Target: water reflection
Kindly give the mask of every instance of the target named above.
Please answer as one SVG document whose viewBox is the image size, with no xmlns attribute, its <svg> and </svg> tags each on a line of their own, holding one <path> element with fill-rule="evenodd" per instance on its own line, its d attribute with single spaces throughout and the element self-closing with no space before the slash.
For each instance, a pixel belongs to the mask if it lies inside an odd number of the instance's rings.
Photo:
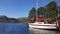
<svg viewBox="0 0 60 34">
<path fill-rule="evenodd" d="M 56 34 L 60 34 L 60 31 L 57 31 Z"/>
<path fill-rule="evenodd" d="M 60 32 L 56 30 L 45 30 L 33 29 L 29 29 L 29 34 L 60 34 Z"/>
</svg>

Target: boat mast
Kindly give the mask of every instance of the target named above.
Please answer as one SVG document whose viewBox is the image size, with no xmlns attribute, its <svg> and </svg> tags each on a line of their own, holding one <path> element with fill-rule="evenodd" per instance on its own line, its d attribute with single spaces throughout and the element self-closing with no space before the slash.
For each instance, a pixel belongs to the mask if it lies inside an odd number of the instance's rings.
<svg viewBox="0 0 60 34">
<path fill-rule="evenodd" d="M 39 18 L 38 17 L 38 0 L 35 0 L 35 2 L 36 8 L 35 6 L 36 10 L 36 18 Z M 37 19 L 36 20 L 36 22 L 38 22 Z"/>
</svg>

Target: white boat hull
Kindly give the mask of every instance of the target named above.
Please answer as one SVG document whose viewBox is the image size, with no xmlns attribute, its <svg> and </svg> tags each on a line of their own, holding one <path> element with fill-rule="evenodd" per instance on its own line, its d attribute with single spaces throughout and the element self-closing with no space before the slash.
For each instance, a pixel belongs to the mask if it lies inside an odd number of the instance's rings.
<svg viewBox="0 0 60 34">
<path fill-rule="evenodd" d="M 32 24 L 34 23 L 28 25 L 30 26 L 28 27 L 33 28 L 44 29 L 57 29 L 56 26 L 56 24 Z"/>
</svg>

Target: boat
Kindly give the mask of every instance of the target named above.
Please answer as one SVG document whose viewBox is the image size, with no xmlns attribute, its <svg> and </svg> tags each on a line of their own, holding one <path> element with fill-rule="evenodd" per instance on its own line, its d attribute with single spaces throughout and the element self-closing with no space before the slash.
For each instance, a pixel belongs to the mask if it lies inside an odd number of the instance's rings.
<svg viewBox="0 0 60 34">
<path fill-rule="evenodd" d="M 57 29 L 56 24 L 49 24 L 43 21 L 41 22 L 38 21 L 40 20 L 52 20 L 49 18 L 45 18 L 43 12 L 42 15 L 44 16 L 38 17 L 38 13 L 37 15 L 38 12 L 36 12 L 36 22 L 32 23 L 29 23 L 29 27 L 32 28 L 43 29 Z M 37 6 L 38 6 L 37 2 L 36 5 Z M 39 2 L 37 0 L 35 1 Z M 38 10 L 37 7 L 36 10 Z M 45 23 L 46 23 L 46 24 L 45 25 Z"/>
<path fill-rule="evenodd" d="M 35 20 L 38 20 L 36 22 L 32 23 L 29 23 L 29 27 L 32 28 L 43 29 L 57 29 L 56 24 L 57 23 L 50 24 L 43 22 L 45 21 L 39 22 L 38 21 L 39 20 L 51 20 L 48 18 L 38 18 Z"/>
<path fill-rule="evenodd" d="M 38 22 L 36 23 L 30 23 L 29 26 L 31 28 L 43 29 L 57 29 L 56 26 L 56 24 L 45 24 L 41 22 L 40 23 Z"/>
</svg>

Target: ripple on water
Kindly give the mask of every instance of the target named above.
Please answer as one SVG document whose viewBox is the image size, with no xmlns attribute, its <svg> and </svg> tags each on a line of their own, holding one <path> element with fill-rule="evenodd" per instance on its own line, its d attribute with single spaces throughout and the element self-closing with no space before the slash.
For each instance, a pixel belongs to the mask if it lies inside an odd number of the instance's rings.
<svg viewBox="0 0 60 34">
<path fill-rule="evenodd" d="M 29 28 L 29 34 L 59 34 L 59 32 L 57 31 L 51 30 L 47 30 L 35 29 L 31 28 L 30 30 Z"/>
</svg>

